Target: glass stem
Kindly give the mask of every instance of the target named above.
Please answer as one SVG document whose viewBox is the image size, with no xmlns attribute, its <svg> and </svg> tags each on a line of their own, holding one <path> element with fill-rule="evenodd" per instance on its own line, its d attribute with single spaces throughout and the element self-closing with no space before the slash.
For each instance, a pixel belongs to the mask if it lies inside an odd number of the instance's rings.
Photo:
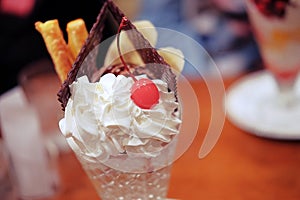
<svg viewBox="0 0 300 200">
<path fill-rule="evenodd" d="M 279 101 L 280 105 L 284 106 L 289 108 L 294 106 L 297 100 L 296 99 L 296 95 L 294 89 L 295 84 L 296 80 L 297 79 L 290 79 L 286 80 L 280 79 L 278 79 L 276 80 L 279 92 Z"/>
</svg>

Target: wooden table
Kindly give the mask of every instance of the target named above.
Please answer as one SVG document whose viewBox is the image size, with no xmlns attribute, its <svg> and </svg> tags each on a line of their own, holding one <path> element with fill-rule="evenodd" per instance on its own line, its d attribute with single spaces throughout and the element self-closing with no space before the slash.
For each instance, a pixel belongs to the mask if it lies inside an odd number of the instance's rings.
<svg viewBox="0 0 300 200">
<path fill-rule="evenodd" d="M 281 141 L 262 138 L 255 136 L 237 128 L 226 119 L 222 133 L 216 145 L 210 153 L 202 159 L 198 159 L 198 153 L 208 126 L 211 115 L 211 104 L 206 84 L 199 80 L 190 82 L 197 91 L 198 100 L 201 107 L 201 116 L 200 125 L 194 141 L 188 150 L 174 163 L 171 176 L 171 180 L 169 192 L 169 197 L 185 200 L 197 200 L 201 199 L 210 200 L 271 200 L 277 199 L 284 200 L 300 200 L 300 143 L 297 141 Z M 52 200 L 87 200 L 99 199 L 91 184 L 72 152 L 68 154 L 61 155 L 59 159 L 59 168 L 61 176 L 61 185 L 56 196 Z M 226 89 L 237 78 L 223 81 Z M 196 123 L 191 120 L 191 123 Z"/>
</svg>

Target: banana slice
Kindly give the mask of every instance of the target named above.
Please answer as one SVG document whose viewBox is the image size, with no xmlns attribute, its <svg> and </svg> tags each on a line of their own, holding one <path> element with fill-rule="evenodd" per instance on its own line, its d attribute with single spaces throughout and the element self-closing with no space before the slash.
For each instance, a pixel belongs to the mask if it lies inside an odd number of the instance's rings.
<svg viewBox="0 0 300 200">
<path fill-rule="evenodd" d="M 157 51 L 165 60 L 171 67 L 173 72 L 178 76 L 182 71 L 184 66 L 185 61 L 184 60 L 184 56 L 181 50 L 171 47 L 166 47 L 162 48 L 157 50 Z"/>
</svg>

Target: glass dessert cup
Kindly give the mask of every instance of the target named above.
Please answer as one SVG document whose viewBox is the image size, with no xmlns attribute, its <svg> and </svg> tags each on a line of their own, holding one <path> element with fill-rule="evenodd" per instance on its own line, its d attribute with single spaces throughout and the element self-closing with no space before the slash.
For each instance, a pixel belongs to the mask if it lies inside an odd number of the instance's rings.
<svg viewBox="0 0 300 200">
<path fill-rule="evenodd" d="M 296 87 L 300 69 L 300 22 L 300 6 L 299 2 L 290 0 L 283 1 L 279 0 L 271 0 L 267 1 L 261 0 L 246 0 L 247 11 L 254 34 L 261 53 L 264 65 L 266 70 L 271 76 L 275 86 L 276 92 L 265 91 L 262 95 L 257 101 L 249 101 L 257 103 L 257 117 L 261 119 L 259 123 L 263 124 L 261 132 L 268 132 L 268 136 L 272 137 L 272 131 L 276 138 L 276 134 L 287 134 L 286 138 L 291 139 L 295 136 L 299 135 L 300 129 L 299 123 L 300 119 L 300 101 L 298 89 Z M 280 136 L 283 140 L 286 136 Z M 267 87 L 262 84 L 261 87 Z M 255 91 L 250 92 L 255 93 Z"/>
<path fill-rule="evenodd" d="M 165 199 L 167 194 L 171 165 L 174 160 L 177 138 L 181 122 L 181 109 L 178 101 L 176 76 L 169 66 L 140 31 L 131 23 L 111 1 L 105 1 L 97 19 L 85 43 L 58 95 L 66 116 L 60 122 L 60 128 L 66 139 L 98 193 L 101 199 Z M 158 94 L 158 99 L 149 103 L 137 102 L 149 94 Z M 110 32 L 104 28 L 111 30 L 112 25 L 116 25 L 117 35 L 114 31 Z M 144 32 L 152 34 L 150 27 Z M 147 79 L 147 84 L 137 85 Z M 140 92 L 147 88 L 147 92 Z"/>
<path fill-rule="evenodd" d="M 70 147 L 72 148 L 86 173 L 93 184 L 100 198 L 104 200 L 117 199 L 165 199 L 167 195 L 172 163 L 175 161 L 175 153 L 178 135 L 171 129 L 175 128 L 179 131 L 180 125 L 170 126 L 167 124 L 180 123 L 179 121 L 175 122 L 170 122 L 168 118 L 169 114 L 165 114 L 162 107 L 140 110 L 143 119 L 138 118 L 134 120 L 135 114 L 130 114 L 140 112 L 130 105 L 121 108 L 125 109 L 120 114 L 119 109 L 120 104 L 122 105 L 133 104 L 125 99 L 118 103 L 112 100 L 109 106 L 103 105 L 110 108 L 108 113 L 101 114 L 94 108 L 84 108 L 88 110 L 85 114 L 83 110 L 82 116 L 90 115 L 87 119 L 77 118 L 73 126 L 77 127 L 71 137 L 67 132 L 66 138 Z M 80 104 L 85 105 L 89 104 L 96 105 L 102 104 L 97 97 L 89 102 L 89 97 L 86 102 L 76 91 L 72 96 L 73 103 L 80 99 Z M 175 111 L 170 111 L 176 118 L 180 119 L 180 104 Z M 71 108 L 73 112 L 81 112 L 80 106 Z M 92 118 L 96 120 L 90 127 L 88 121 Z M 96 89 L 100 88 L 105 91 L 108 88 L 97 85 Z M 100 81 L 106 78 L 113 75 L 109 74 L 106 76 L 101 77 Z M 131 121 L 129 126 L 124 125 L 124 121 Z M 104 116 L 108 114 L 109 116 L 104 117 L 100 121 L 99 114 Z M 66 107 L 66 116 L 68 115 L 70 107 Z M 167 142 L 162 141 L 157 138 L 166 138 Z M 138 127 L 132 127 L 135 122 L 138 122 Z M 143 133 L 141 133 L 135 128 L 141 128 Z M 112 94 L 117 96 L 116 101 L 120 97 L 118 94 Z M 145 117 L 143 113 L 148 113 L 149 116 Z M 135 137 L 140 134 L 144 135 L 141 137 Z M 92 127 L 98 127 L 94 131 Z M 76 84 L 80 82 L 81 76 Z M 126 116 L 125 119 L 119 115 Z M 160 136 L 162 133 L 168 135 Z M 151 118 L 150 121 L 144 118 Z M 132 144 L 138 140 L 137 144 Z M 96 130 L 97 135 L 93 134 Z M 117 108 L 115 109 L 110 107 L 112 106 Z M 145 128 L 149 130 L 144 132 Z M 87 134 L 86 131 L 92 131 Z M 131 76 L 127 78 L 131 80 Z M 69 120 L 65 117 L 65 121 Z M 156 124 L 153 127 L 152 123 Z M 84 129 L 82 133 L 79 132 Z"/>
<path fill-rule="evenodd" d="M 106 166 L 99 163 L 93 166 L 94 165 L 88 164 L 83 166 L 85 170 L 93 184 L 98 194 L 103 200 L 116 199 L 165 199 L 167 195 L 170 175 L 171 166 L 165 167 L 161 169 L 151 172 L 143 173 L 125 173 Z M 80 162 L 83 164 L 83 161 Z"/>
<path fill-rule="evenodd" d="M 173 142 L 161 152 L 160 156 L 153 158 L 133 157 L 131 158 L 126 155 L 121 155 L 117 157 L 114 157 L 104 162 L 98 159 L 92 158 L 87 156 L 79 149 L 74 145 L 72 141 L 68 140 L 71 147 L 75 153 L 83 168 L 93 185 L 100 198 L 104 200 L 119 199 L 165 199 L 167 195 L 172 165 L 172 159 L 175 153 L 176 144 L 176 140 Z"/>
<path fill-rule="evenodd" d="M 166 136 L 170 142 L 165 143 L 159 140 L 161 132 L 165 134 L 173 134 L 171 128 L 166 132 L 164 126 L 168 126 L 169 122 L 164 117 L 168 118 L 168 114 L 164 115 L 164 111 L 154 108 L 142 110 L 140 114 L 147 113 L 149 118 L 154 117 L 150 121 L 137 119 L 138 125 L 143 131 L 147 128 L 149 135 L 145 134 L 144 137 L 133 139 L 142 141 L 138 146 L 128 144 L 128 139 L 135 143 L 131 138 L 139 135 L 138 131 L 131 126 L 135 123 L 134 114 L 140 112 L 128 104 L 132 104 L 125 99 L 118 103 L 119 96 L 113 92 L 113 96 L 118 96 L 109 107 L 110 117 L 103 117 L 104 121 L 99 119 L 99 112 L 94 109 L 85 108 L 90 115 L 88 118 L 96 119 L 99 135 L 87 136 L 87 134 L 76 133 L 71 136 L 66 137 L 68 143 L 80 162 L 84 170 L 94 186 L 100 198 L 104 200 L 117 199 L 165 199 L 167 195 L 172 164 L 175 159 L 175 154 L 178 135 Z M 79 130 L 83 129 L 92 130 L 86 122 L 82 124 L 80 119 L 75 120 L 75 125 Z M 90 104 L 89 99 L 85 102 L 80 95 L 76 92 L 72 94 L 73 102 L 76 102 L 76 99 L 80 99 L 82 105 Z M 181 108 L 178 102 L 178 108 L 172 112 L 176 118 L 180 119 Z M 131 125 L 125 126 L 124 119 L 127 114 Z M 91 100 L 93 105 L 99 105 L 98 98 Z M 124 67 L 118 65 L 113 67 L 118 71 Z M 97 85 L 96 89 L 100 88 L 105 91 L 108 88 Z M 121 113 L 119 111 L 120 104 L 124 106 Z M 97 73 L 89 77 L 93 79 L 97 77 Z M 107 76 L 101 76 L 100 81 L 107 78 Z M 159 123 L 159 128 L 151 124 Z M 161 118 L 157 114 L 163 116 L 162 120 L 155 120 Z M 175 128 L 179 131 L 180 124 Z M 111 67 L 106 70 L 111 73 Z M 77 77 L 78 82 L 83 77 Z M 122 84 L 122 80 L 119 84 L 113 83 L 116 85 Z M 115 148 L 119 150 L 115 154 Z M 111 106 L 116 107 L 115 111 Z M 126 78 L 131 80 L 131 76 Z M 68 106 L 66 111 L 68 116 Z M 109 124 L 107 128 L 105 124 Z M 123 150 L 123 145 L 126 146 Z"/>
</svg>

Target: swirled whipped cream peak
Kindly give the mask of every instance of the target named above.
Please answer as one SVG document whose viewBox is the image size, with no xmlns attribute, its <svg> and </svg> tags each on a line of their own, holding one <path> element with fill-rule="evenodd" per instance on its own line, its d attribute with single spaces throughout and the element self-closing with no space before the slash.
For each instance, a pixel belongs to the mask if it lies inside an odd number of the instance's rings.
<svg viewBox="0 0 300 200">
<path fill-rule="evenodd" d="M 145 157 L 155 157 L 167 144 L 171 142 L 174 136 L 178 134 L 181 121 L 179 113 L 180 108 L 173 92 L 168 90 L 167 84 L 161 80 L 152 80 L 157 87 L 159 92 L 159 102 L 149 109 L 144 109 L 136 105 L 131 98 L 131 89 L 135 81 L 130 77 L 109 73 L 102 76 L 99 81 L 94 83 L 90 82 L 86 76 L 82 76 L 70 85 L 72 95 L 67 104 L 64 118 L 60 120 L 59 125 L 61 130 L 65 137 L 72 140 L 72 145 L 79 149 L 88 156 L 105 160 L 112 156 L 117 156 L 122 154 L 135 155 L 141 155 Z M 137 80 L 145 78 L 145 75 L 136 76 Z"/>
</svg>

